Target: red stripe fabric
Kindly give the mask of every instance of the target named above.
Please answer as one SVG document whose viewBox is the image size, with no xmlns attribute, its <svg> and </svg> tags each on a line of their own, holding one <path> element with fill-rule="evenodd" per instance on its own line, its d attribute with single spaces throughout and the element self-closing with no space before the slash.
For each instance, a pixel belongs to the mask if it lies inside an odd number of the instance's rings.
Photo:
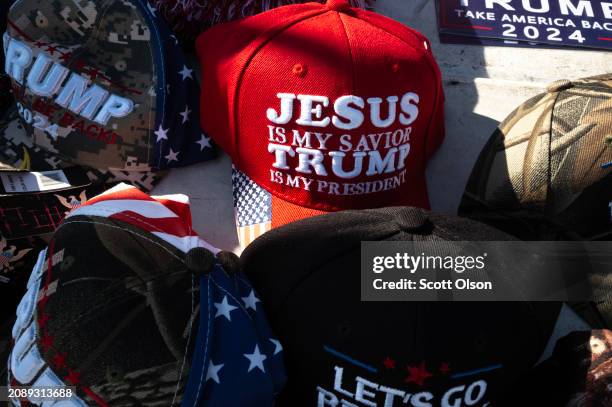
<svg viewBox="0 0 612 407">
<path fill-rule="evenodd" d="M 112 215 L 108 218 L 119 220 L 136 226 L 148 232 L 160 232 L 170 234 L 179 237 L 192 236 L 196 236 L 196 233 L 191 229 L 190 225 L 187 225 L 180 221 L 180 218 L 148 218 L 132 211 L 124 211 Z"/>
</svg>

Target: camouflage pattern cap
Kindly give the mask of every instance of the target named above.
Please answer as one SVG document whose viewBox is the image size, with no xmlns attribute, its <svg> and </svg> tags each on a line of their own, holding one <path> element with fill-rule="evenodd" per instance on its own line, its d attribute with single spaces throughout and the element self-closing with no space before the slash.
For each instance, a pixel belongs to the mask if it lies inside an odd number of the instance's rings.
<svg viewBox="0 0 612 407">
<path fill-rule="evenodd" d="M 459 214 L 484 222 L 527 240 L 575 239 L 579 240 L 610 239 L 612 231 L 612 73 L 573 81 L 564 80 L 553 82 L 543 94 L 533 97 L 520 106 L 502 122 L 482 151 L 473 170 L 459 209 Z"/>
<path fill-rule="evenodd" d="M 18 113 L 15 107 L 11 105 L 0 117 L 0 170 L 41 171 L 51 171 L 77 167 L 69 161 L 63 160 L 57 155 L 35 144 L 32 137 L 28 133 L 22 121 L 18 119 Z M 109 188 L 119 182 L 125 182 L 135 186 L 144 191 L 151 191 L 168 171 L 137 171 L 108 168 L 104 169 L 95 168 L 81 165 L 80 170 L 86 174 L 91 183 Z"/>
<path fill-rule="evenodd" d="M 215 150 L 199 127 L 198 85 L 193 70 L 188 67 L 176 40 L 154 9 L 143 0 L 101 1 L 75 0 L 19 0 L 9 10 L 7 31 L 4 37 L 5 69 L 11 79 L 20 119 L 32 144 L 64 161 L 103 170 L 148 172 L 186 165 L 212 158 Z"/>
</svg>

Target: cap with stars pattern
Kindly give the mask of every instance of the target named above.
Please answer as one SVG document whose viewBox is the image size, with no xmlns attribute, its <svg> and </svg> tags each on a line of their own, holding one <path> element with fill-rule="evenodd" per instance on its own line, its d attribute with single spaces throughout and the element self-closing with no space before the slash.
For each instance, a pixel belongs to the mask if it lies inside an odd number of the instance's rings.
<svg viewBox="0 0 612 407">
<path fill-rule="evenodd" d="M 285 382 L 282 346 L 269 327 L 258 295 L 244 275 L 227 261 L 225 254 L 202 239 L 193 231 L 188 198 L 183 195 L 149 196 L 133 187 L 122 184 L 89 200 L 70 213 L 54 234 L 46 250 L 41 252 L 28 283 L 28 291 L 21 301 L 12 333 L 14 342 L 9 364 L 9 386 L 74 386 L 76 393 L 72 398 L 62 401 L 62 406 L 254 406 L 271 406 Z"/>
</svg>

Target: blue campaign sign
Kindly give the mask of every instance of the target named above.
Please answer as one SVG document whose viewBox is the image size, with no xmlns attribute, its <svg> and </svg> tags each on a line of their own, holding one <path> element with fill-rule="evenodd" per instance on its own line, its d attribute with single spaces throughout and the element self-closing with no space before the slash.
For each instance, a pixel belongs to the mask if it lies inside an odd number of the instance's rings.
<svg viewBox="0 0 612 407">
<path fill-rule="evenodd" d="M 612 1 L 578 0 L 439 0 L 439 23 L 440 33 L 446 36 L 452 36 L 517 41 L 521 43 L 538 43 L 570 47 L 585 47 L 612 50 Z M 503 40 L 497 45 L 503 45 Z"/>
</svg>

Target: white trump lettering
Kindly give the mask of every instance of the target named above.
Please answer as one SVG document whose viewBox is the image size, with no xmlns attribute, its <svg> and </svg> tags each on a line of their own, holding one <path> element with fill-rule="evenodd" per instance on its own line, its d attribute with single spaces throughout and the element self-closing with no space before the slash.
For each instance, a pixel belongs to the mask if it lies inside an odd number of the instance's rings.
<svg viewBox="0 0 612 407">
<path fill-rule="evenodd" d="M 68 76 L 70 70 L 43 53 L 39 53 L 32 66 L 33 52 L 27 45 L 6 35 L 4 37 L 6 51 L 5 70 L 10 77 L 23 86 L 26 69 L 32 65 L 25 85 L 33 94 L 44 97 L 50 97 L 57 95 L 55 101 L 58 105 L 99 124 L 106 125 L 111 118 L 121 118 L 126 116 L 134 110 L 134 101 L 111 93 L 96 84 L 92 84 L 86 77 L 74 72 Z"/>
</svg>

